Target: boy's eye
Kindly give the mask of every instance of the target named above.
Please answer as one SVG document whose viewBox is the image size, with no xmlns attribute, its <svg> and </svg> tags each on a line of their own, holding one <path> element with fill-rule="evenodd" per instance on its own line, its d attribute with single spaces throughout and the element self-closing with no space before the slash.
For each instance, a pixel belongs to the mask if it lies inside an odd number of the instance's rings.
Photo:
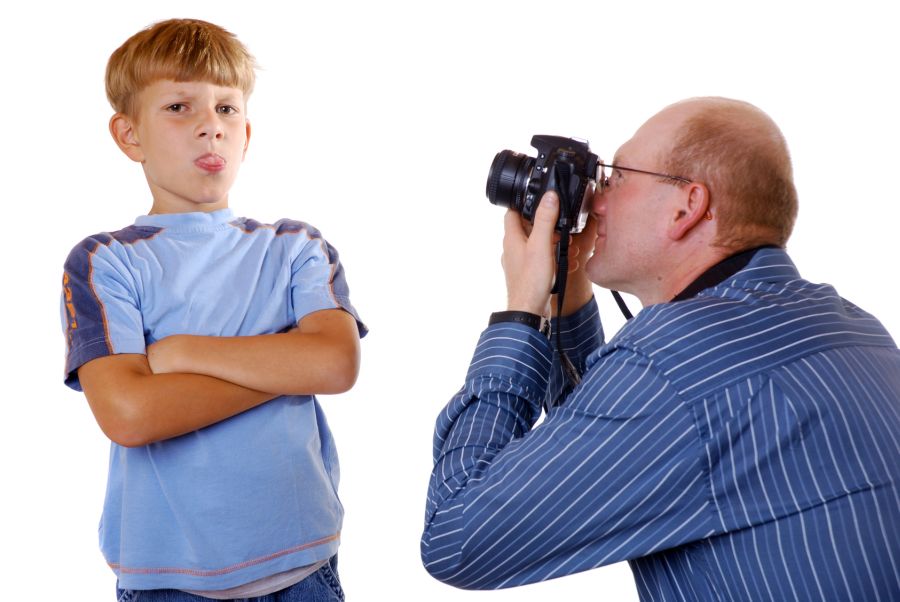
<svg viewBox="0 0 900 602">
<path fill-rule="evenodd" d="M 167 106 L 166 109 L 169 112 L 178 113 L 182 112 L 186 109 L 186 105 L 179 103 L 174 103 Z"/>
<path fill-rule="evenodd" d="M 230 105 L 222 105 L 217 108 L 217 112 L 227 115 L 231 115 L 237 113 L 237 109 Z"/>
</svg>

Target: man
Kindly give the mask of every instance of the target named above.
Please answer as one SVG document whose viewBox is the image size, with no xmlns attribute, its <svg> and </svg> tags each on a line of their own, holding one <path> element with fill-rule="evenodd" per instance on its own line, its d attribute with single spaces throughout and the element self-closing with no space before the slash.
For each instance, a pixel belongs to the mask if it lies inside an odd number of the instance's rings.
<svg viewBox="0 0 900 602">
<path fill-rule="evenodd" d="M 498 588 L 544 580 L 629 559 L 642 600 L 896 600 L 900 595 L 900 443 L 900 351 L 878 321 L 838 296 L 831 287 L 802 280 L 783 248 L 793 227 L 797 203 L 787 147 L 777 126 L 761 110 L 740 101 L 707 97 L 674 104 L 650 119 L 621 147 L 593 199 L 593 222 L 575 239 L 564 309 L 552 328 L 561 329 L 563 350 L 583 374 L 580 384 L 568 393 L 557 353 L 536 326 L 548 311 L 554 274 L 553 245 L 558 202 L 552 193 L 543 198 L 528 236 L 517 214 L 506 215 L 503 261 L 510 313 L 495 314 L 479 341 L 464 385 L 438 418 L 422 552 L 425 567 L 439 580 L 464 588 Z M 590 282 L 636 295 L 645 308 L 605 344 Z M 548 411 L 543 422 L 534 428 L 543 406 Z"/>
</svg>

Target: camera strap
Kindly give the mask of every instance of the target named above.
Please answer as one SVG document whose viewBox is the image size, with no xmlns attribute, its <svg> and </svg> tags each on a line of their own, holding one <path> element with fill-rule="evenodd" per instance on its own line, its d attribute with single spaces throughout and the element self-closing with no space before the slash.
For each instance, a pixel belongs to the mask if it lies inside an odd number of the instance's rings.
<svg viewBox="0 0 900 602">
<path fill-rule="evenodd" d="M 610 290 L 611 293 L 616 303 L 626 320 L 629 320 L 633 318 L 633 314 L 631 313 L 624 300 L 619 292 L 615 290 Z"/>
<path fill-rule="evenodd" d="M 556 278 L 551 293 L 557 294 L 557 315 L 558 319 L 562 316 L 562 312 L 566 287 L 568 270 L 568 260 L 569 236 L 565 232 L 560 238 L 557 244 L 557 263 Z M 570 388 L 577 386 L 581 380 L 581 374 L 565 352 L 562 345 L 561 328 L 557 327 L 555 332 L 556 338 L 556 345 L 563 368 L 570 384 Z"/>
<path fill-rule="evenodd" d="M 776 248 L 775 245 L 764 245 L 739 252 L 719 262 L 707 270 L 694 281 L 678 294 L 673 297 L 671 301 L 679 301 L 693 298 L 701 291 L 718 285 L 735 274 L 747 265 L 758 251 L 764 248 Z"/>
</svg>

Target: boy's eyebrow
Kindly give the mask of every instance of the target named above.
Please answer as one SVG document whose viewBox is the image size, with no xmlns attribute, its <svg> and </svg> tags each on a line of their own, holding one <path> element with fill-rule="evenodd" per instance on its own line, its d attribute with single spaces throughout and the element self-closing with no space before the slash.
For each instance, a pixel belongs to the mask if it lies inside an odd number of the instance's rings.
<svg viewBox="0 0 900 602">
<path fill-rule="evenodd" d="M 174 97 L 190 100 L 195 99 L 197 95 L 185 89 L 175 89 L 164 93 L 164 97 L 167 99 Z M 239 89 L 234 91 L 226 91 L 228 92 L 214 94 L 215 99 L 219 101 L 225 100 L 230 101 L 238 101 L 242 98 L 242 93 Z"/>
<path fill-rule="evenodd" d="M 193 98 L 193 95 L 185 89 L 175 89 L 163 92 L 162 96 L 167 97 L 172 97 Z"/>
</svg>

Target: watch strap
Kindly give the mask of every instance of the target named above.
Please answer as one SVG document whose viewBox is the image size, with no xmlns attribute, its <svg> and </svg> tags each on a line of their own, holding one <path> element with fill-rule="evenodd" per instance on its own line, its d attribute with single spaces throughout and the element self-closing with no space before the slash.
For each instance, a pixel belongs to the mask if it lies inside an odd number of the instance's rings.
<svg viewBox="0 0 900 602">
<path fill-rule="evenodd" d="M 489 326 L 494 324 L 508 322 L 519 323 L 530 327 L 549 337 L 550 333 L 550 321 L 542 316 L 530 312 L 509 310 L 507 311 L 501 311 L 492 313 L 489 320 Z"/>
</svg>

